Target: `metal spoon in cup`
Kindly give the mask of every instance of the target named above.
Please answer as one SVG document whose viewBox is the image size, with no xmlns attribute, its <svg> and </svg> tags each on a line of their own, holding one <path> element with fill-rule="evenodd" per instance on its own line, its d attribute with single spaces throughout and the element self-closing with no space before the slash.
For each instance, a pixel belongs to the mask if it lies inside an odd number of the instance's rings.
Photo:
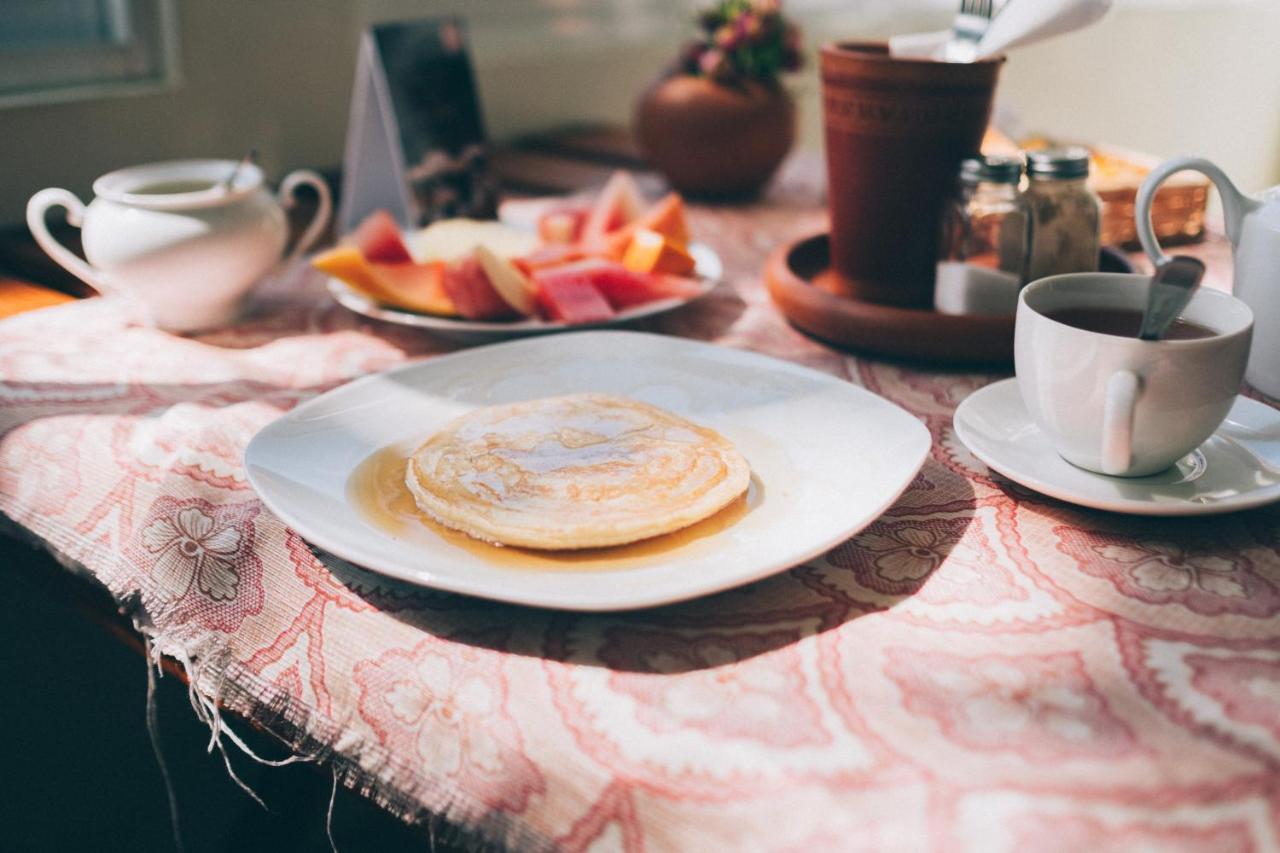
<svg viewBox="0 0 1280 853">
<path fill-rule="evenodd" d="M 1188 303 L 1205 272 L 1205 265 L 1194 257 L 1178 255 L 1172 257 L 1158 268 L 1149 286 L 1148 299 L 1138 337 L 1143 340 L 1159 340 Z"/>
</svg>

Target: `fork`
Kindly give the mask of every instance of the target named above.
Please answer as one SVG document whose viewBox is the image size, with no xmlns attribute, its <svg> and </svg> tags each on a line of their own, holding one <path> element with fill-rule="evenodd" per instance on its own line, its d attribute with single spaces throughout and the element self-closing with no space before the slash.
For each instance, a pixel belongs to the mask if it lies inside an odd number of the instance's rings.
<svg viewBox="0 0 1280 853">
<path fill-rule="evenodd" d="M 946 44 L 944 50 L 944 60 L 951 62 L 973 62 L 976 58 L 978 44 L 987 30 L 994 13 L 994 0 L 961 0 L 960 10 L 954 21 L 951 37 Z"/>
</svg>

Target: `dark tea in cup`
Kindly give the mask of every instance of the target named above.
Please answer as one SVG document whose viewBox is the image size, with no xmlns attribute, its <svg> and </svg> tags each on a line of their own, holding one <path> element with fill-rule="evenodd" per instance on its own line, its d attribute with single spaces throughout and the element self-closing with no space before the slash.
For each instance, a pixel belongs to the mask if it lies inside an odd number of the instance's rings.
<svg viewBox="0 0 1280 853">
<path fill-rule="evenodd" d="M 1144 315 L 1142 311 L 1123 308 L 1073 306 L 1046 312 L 1045 316 L 1052 320 L 1078 329 L 1102 334 L 1138 338 Z M 1175 319 L 1162 336 L 1161 340 L 1191 340 L 1211 337 L 1217 334 L 1215 330 L 1180 317 Z"/>
</svg>

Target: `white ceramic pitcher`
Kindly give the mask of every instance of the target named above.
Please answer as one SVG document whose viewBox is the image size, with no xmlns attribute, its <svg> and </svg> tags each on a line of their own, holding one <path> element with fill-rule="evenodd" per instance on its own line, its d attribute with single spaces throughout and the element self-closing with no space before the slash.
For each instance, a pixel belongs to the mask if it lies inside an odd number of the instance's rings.
<svg viewBox="0 0 1280 853">
<path fill-rule="evenodd" d="M 1203 158 L 1179 157 L 1162 163 L 1150 173 L 1138 191 L 1136 209 L 1138 236 L 1147 255 L 1158 265 L 1168 259 L 1158 245 L 1150 219 L 1151 204 L 1158 186 L 1171 175 L 1184 170 L 1199 171 L 1216 185 L 1222 199 L 1227 235 L 1233 245 L 1234 275 L 1233 293 L 1253 310 L 1254 331 L 1245 380 L 1256 389 L 1273 398 L 1280 398 L 1280 187 L 1272 188 L 1254 199 L 1243 195 L 1221 169 Z"/>
<path fill-rule="evenodd" d="M 121 169 L 98 178 L 92 186 L 96 197 L 87 207 L 70 191 L 50 187 L 35 194 L 27 205 L 27 223 L 38 244 L 58 263 L 101 293 L 122 295 L 140 302 L 158 327 L 177 332 L 189 332 L 224 324 L 235 317 L 247 293 L 259 279 L 281 261 L 289 232 L 283 208 L 292 207 L 295 190 L 306 183 L 319 193 L 319 206 L 312 220 L 285 261 L 295 260 L 320 236 L 328 222 L 331 207 L 329 191 L 321 176 L 302 169 L 286 176 L 277 196 L 266 191 L 262 170 L 245 163 L 230 188 L 221 184 L 233 171 L 235 161 L 210 159 L 163 162 Z M 82 229 L 84 260 L 53 239 L 44 221 L 47 209 L 58 205 L 66 208 L 68 222 Z"/>
</svg>

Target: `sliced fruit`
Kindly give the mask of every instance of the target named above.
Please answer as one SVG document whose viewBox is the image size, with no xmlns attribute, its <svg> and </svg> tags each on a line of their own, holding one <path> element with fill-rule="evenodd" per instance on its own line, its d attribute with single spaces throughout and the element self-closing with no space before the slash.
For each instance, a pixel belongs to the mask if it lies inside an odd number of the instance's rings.
<svg viewBox="0 0 1280 853">
<path fill-rule="evenodd" d="M 476 248 L 476 257 L 494 290 L 513 309 L 523 316 L 536 316 L 537 308 L 533 295 L 534 286 L 531 280 L 509 259 L 499 256 L 486 246 L 482 245 Z"/>
<path fill-rule="evenodd" d="M 653 273 L 635 273 L 614 261 L 591 259 L 558 268 L 564 270 L 572 270 L 591 283 L 615 310 L 620 311 L 634 306 L 671 298 L 690 298 L 701 295 L 703 289 L 696 280 L 675 275 L 661 275 Z"/>
<path fill-rule="evenodd" d="M 535 271 L 533 276 L 538 304 L 547 318 L 572 323 L 598 322 L 610 318 L 615 312 L 608 302 L 586 275 L 576 268 L 578 263 L 564 266 Z"/>
<path fill-rule="evenodd" d="M 578 240 L 581 235 L 584 224 L 591 207 L 581 206 L 563 207 L 550 210 L 538 219 L 538 234 L 545 243 L 572 243 Z"/>
<path fill-rule="evenodd" d="M 530 274 L 533 270 L 546 267 L 559 265 L 581 259 L 585 257 L 580 246 L 557 244 L 542 247 L 524 256 L 513 260 L 526 274 Z"/>
<path fill-rule="evenodd" d="M 443 263 L 418 264 L 411 262 L 385 263 L 370 263 L 354 245 L 340 246 L 318 255 L 311 262 L 313 267 L 339 279 L 367 298 L 387 306 L 444 316 L 452 316 L 458 313 L 443 287 Z"/>
<path fill-rule="evenodd" d="M 498 294 L 481 265 L 473 254 L 447 265 L 444 272 L 444 289 L 456 307 L 458 313 L 465 318 L 475 320 L 488 320 L 509 319 L 517 315 L 510 305 Z"/>
<path fill-rule="evenodd" d="M 635 232 L 623 257 L 623 265 L 630 270 L 643 273 L 661 273 L 675 275 L 685 275 L 693 272 L 696 262 L 686 249 L 661 233 L 647 229 L 640 229 Z"/>
<path fill-rule="evenodd" d="M 464 219 L 449 219 L 438 221 L 423 229 L 406 236 L 406 245 L 417 261 L 442 260 L 450 263 L 471 254 L 477 246 L 484 245 L 501 257 L 514 257 L 524 255 L 536 249 L 541 244 L 538 235 L 530 231 L 514 228 L 499 222 Z"/>
<path fill-rule="evenodd" d="M 404 242 L 398 224 L 386 210 L 378 210 L 366 217 L 356 229 L 344 241 L 360 250 L 367 261 L 385 263 L 409 262 L 413 260 Z"/>
<path fill-rule="evenodd" d="M 311 266 L 342 281 L 364 296 L 379 302 L 386 302 L 388 298 L 387 292 L 376 276 L 375 271 L 358 248 L 353 245 L 341 245 L 317 255 L 311 259 Z"/>
<path fill-rule="evenodd" d="M 679 276 L 641 273 L 628 270 L 619 263 L 599 258 L 590 258 L 572 263 L 536 271 L 533 277 L 540 290 L 549 283 L 559 283 L 565 281 L 581 281 L 599 293 L 613 309 L 620 310 L 658 300 L 673 298 L 690 298 L 702 294 L 702 287 L 697 281 Z"/>
<path fill-rule="evenodd" d="M 616 170 L 602 189 L 581 228 L 580 240 L 585 246 L 596 248 L 603 246 L 608 234 L 626 226 L 639 217 L 642 209 L 642 198 L 634 179 L 629 173 Z"/>
<path fill-rule="evenodd" d="M 378 281 L 387 295 L 382 301 L 395 307 L 405 308 L 413 311 L 441 316 L 455 316 L 459 313 L 444 287 L 445 263 L 437 261 L 420 264 L 411 262 L 390 264 L 370 264 Z"/>
<path fill-rule="evenodd" d="M 680 245 L 688 245 L 690 237 L 683 199 L 678 193 L 671 192 L 653 205 L 635 224 L 637 229 L 646 229 L 662 234 Z"/>
<path fill-rule="evenodd" d="M 689 231 L 685 215 L 683 200 L 679 194 L 673 192 L 664 197 L 647 210 L 641 217 L 623 229 L 608 235 L 603 244 L 602 253 L 617 260 L 623 257 L 635 232 L 642 229 L 657 232 L 680 246 L 687 246 L 689 239 Z"/>
</svg>

